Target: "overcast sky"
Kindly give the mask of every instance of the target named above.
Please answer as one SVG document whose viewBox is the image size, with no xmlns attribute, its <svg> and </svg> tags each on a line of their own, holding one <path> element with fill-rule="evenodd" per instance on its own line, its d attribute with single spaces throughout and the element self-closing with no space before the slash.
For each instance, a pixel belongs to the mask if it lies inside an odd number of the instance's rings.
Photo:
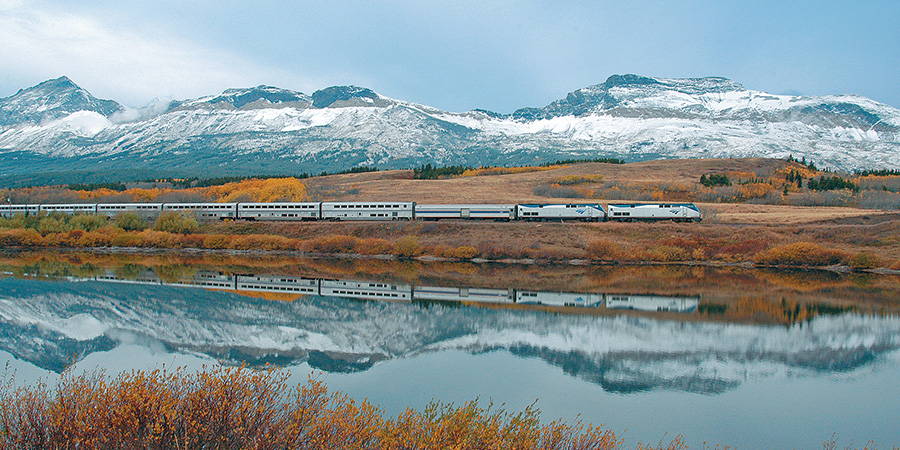
<svg viewBox="0 0 900 450">
<path fill-rule="evenodd" d="M 740 82 L 747 88 L 779 94 L 859 94 L 900 108 L 900 0 L 760 0 L 596 1 L 480 0 L 413 1 L 171 0 L 136 2 L 116 0 L 0 0 L 0 97 L 12 95 L 18 90 L 64 74 L 97 97 L 116 100 L 128 106 L 143 106 L 158 98 L 186 99 L 218 93 L 227 88 L 265 84 L 308 93 L 328 86 L 351 84 L 370 88 L 383 95 L 458 112 L 480 108 L 506 113 L 525 106 L 543 106 L 576 89 L 605 81 L 610 75 L 629 73 L 668 78 L 722 76 Z"/>
</svg>

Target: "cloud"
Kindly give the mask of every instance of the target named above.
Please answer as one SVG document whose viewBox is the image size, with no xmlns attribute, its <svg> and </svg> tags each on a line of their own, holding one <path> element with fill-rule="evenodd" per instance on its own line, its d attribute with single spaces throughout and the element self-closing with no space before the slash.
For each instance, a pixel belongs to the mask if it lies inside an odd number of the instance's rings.
<svg viewBox="0 0 900 450">
<path fill-rule="evenodd" d="M 112 114 L 109 119 L 113 123 L 118 123 L 133 122 L 148 119 L 164 113 L 168 111 L 173 101 L 172 99 L 168 99 L 156 98 L 145 107 L 137 108 L 127 107 L 123 110 L 118 111 Z"/>
<path fill-rule="evenodd" d="M 97 96 L 128 102 L 146 102 L 156 97 L 188 98 L 203 95 L 230 87 L 251 86 L 268 79 L 291 79 L 289 75 L 226 51 L 206 47 L 167 34 L 142 35 L 89 16 L 56 11 L 39 2 L 25 4 L 15 0 L 0 0 L 0 66 L 6 79 L 28 79 L 38 82 L 64 74 Z"/>
</svg>

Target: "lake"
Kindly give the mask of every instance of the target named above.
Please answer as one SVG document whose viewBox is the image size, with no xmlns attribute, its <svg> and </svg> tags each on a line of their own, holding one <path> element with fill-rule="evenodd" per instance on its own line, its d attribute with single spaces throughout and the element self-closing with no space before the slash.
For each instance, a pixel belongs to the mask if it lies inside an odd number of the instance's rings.
<svg viewBox="0 0 900 450">
<path fill-rule="evenodd" d="M 900 445 L 900 280 L 897 276 L 809 271 L 771 271 L 734 267 L 649 266 L 553 266 L 311 259 L 230 255 L 175 255 L 160 253 L 117 255 L 18 253 L 0 257 L 0 355 L 19 384 L 56 380 L 62 371 L 123 370 L 181 366 L 195 369 L 218 364 L 285 367 L 299 384 L 312 374 L 332 388 L 379 405 L 391 416 L 409 407 L 420 410 L 432 400 L 459 403 L 475 399 L 516 411 L 534 404 L 547 422 L 558 418 L 604 424 L 626 440 L 626 447 L 669 441 L 680 433 L 692 449 L 729 445 L 744 449 L 819 448 L 826 439 L 837 438 L 839 448 L 873 441 L 883 448 Z"/>
</svg>

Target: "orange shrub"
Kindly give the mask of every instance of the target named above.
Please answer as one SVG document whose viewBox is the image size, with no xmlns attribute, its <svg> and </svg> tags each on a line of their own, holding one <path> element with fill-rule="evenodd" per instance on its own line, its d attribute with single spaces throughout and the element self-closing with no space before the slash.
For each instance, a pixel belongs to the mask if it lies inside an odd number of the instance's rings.
<svg viewBox="0 0 900 450">
<path fill-rule="evenodd" d="M 877 257 L 866 252 L 860 252 L 849 258 L 848 264 L 850 268 L 856 271 L 876 268 L 882 266 L 883 262 Z"/>
<path fill-rule="evenodd" d="M 446 257 L 458 259 L 471 259 L 476 257 L 479 253 L 475 247 L 471 246 L 461 246 L 448 250 L 445 254 Z"/>
<path fill-rule="evenodd" d="M 659 245 L 646 249 L 641 255 L 641 259 L 647 261 L 664 262 L 687 261 L 692 258 L 693 252 L 682 248 L 670 245 Z"/>
<path fill-rule="evenodd" d="M 45 238 L 39 233 L 32 229 L 10 229 L 8 230 L 0 230 L 0 247 L 37 247 L 45 245 Z"/>
<path fill-rule="evenodd" d="M 57 233 L 55 237 L 55 241 L 56 245 L 66 247 L 75 247 L 79 246 L 79 240 L 87 233 L 83 230 L 79 229 L 74 229 L 64 233 Z"/>
<path fill-rule="evenodd" d="M 147 248 L 173 248 L 177 240 L 176 236 L 170 233 L 162 231 L 156 231 L 151 229 L 147 229 L 136 234 L 140 239 L 140 246 Z"/>
<path fill-rule="evenodd" d="M 384 239 L 376 238 L 368 238 L 366 239 L 359 239 L 354 246 L 354 252 L 363 255 L 384 255 L 391 254 L 394 247 L 390 242 Z"/>
<path fill-rule="evenodd" d="M 749 183 L 737 186 L 738 192 L 741 198 L 747 199 L 762 198 L 771 192 L 775 190 L 774 186 L 767 183 Z"/>
<path fill-rule="evenodd" d="M 179 248 L 197 248 L 195 249 L 203 248 L 203 244 L 205 239 L 205 235 L 193 234 L 186 234 L 184 235 L 176 235 L 174 239 L 178 241 L 177 242 Z"/>
<path fill-rule="evenodd" d="M 784 244 L 759 253 L 754 257 L 754 261 L 759 264 L 766 265 L 811 266 L 824 266 L 838 264 L 846 259 L 847 255 L 840 251 L 827 249 L 815 244 L 804 242 L 795 242 L 797 243 Z"/>
<path fill-rule="evenodd" d="M 470 169 L 463 172 L 459 177 L 482 176 L 495 175 L 514 174 L 532 172 L 553 170 L 565 167 L 560 165 L 554 165 L 552 166 L 534 166 L 512 167 L 484 167 L 476 169 Z"/>
<path fill-rule="evenodd" d="M 294 240 L 286 237 L 274 235 L 265 235 L 255 234 L 253 235 L 239 236 L 234 239 L 231 244 L 231 248 L 246 250 L 262 250 L 266 251 L 285 250 L 295 249 Z"/>
<path fill-rule="evenodd" d="M 82 247 L 104 247 L 109 246 L 112 239 L 110 235 L 95 231 L 90 231 L 81 236 L 75 243 L 75 246 Z"/>
<path fill-rule="evenodd" d="M 315 238 L 307 242 L 306 247 L 309 251 L 320 253 L 350 253 L 353 251 L 357 244 L 358 239 L 352 236 L 344 235 L 333 235 L 331 236 L 321 237 Z"/>
<path fill-rule="evenodd" d="M 231 236 L 225 235 L 214 234 L 204 236 L 203 243 L 203 248 L 208 249 L 224 249 L 231 248 Z"/>
<path fill-rule="evenodd" d="M 605 239 L 599 239 L 590 243 L 587 248 L 587 254 L 590 259 L 599 260 L 611 260 L 616 259 L 619 255 L 619 249 L 617 245 Z"/>
<path fill-rule="evenodd" d="M 113 236 L 110 240 L 109 245 L 117 247 L 137 247 L 141 245 L 142 239 L 137 234 L 128 232 L 124 232 Z"/>
<path fill-rule="evenodd" d="M 622 448 L 623 442 L 610 431 L 576 422 L 572 425 L 557 421 L 542 427 L 538 411 L 530 407 L 519 413 L 510 413 L 491 405 L 484 409 L 475 401 L 460 406 L 433 403 L 420 413 L 409 409 L 392 420 L 384 420 L 382 411 L 366 401 L 357 402 L 342 393 L 329 393 L 321 382 L 312 379 L 296 388 L 287 386 L 289 372 L 270 370 L 255 371 L 242 367 L 216 367 L 195 373 L 159 371 L 122 373 L 114 380 L 98 373 L 75 376 L 66 373 L 54 388 L 45 384 L 0 390 L 0 448 L 130 448 L 153 449 L 185 448 L 322 449 L 460 449 L 491 448 L 560 450 L 564 449 L 609 450 Z"/>
<path fill-rule="evenodd" d="M 393 254 L 399 257 L 405 257 L 410 258 L 422 255 L 424 250 L 415 236 L 405 236 L 396 243 Z"/>
</svg>

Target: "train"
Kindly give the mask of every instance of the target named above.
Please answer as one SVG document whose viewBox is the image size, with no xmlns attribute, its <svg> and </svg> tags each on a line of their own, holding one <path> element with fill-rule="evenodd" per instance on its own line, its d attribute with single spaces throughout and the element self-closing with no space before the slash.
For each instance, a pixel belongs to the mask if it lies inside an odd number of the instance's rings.
<svg viewBox="0 0 900 450">
<path fill-rule="evenodd" d="M 298 221 L 353 221 L 440 220 L 448 219 L 510 221 L 583 221 L 587 222 L 608 221 L 653 221 L 698 222 L 702 220 L 701 210 L 694 203 L 640 203 L 608 204 L 606 210 L 599 204 L 422 204 L 406 201 L 374 201 L 370 202 L 263 202 L 223 203 L 214 202 L 200 203 L 87 203 L 65 204 L 0 204 L 0 217 L 11 217 L 17 214 L 31 215 L 54 212 L 69 214 L 95 214 L 112 218 L 123 213 L 134 213 L 151 220 L 163 212 L 170 211 L 193 215 L 199 220 Z"/>
</svg>

